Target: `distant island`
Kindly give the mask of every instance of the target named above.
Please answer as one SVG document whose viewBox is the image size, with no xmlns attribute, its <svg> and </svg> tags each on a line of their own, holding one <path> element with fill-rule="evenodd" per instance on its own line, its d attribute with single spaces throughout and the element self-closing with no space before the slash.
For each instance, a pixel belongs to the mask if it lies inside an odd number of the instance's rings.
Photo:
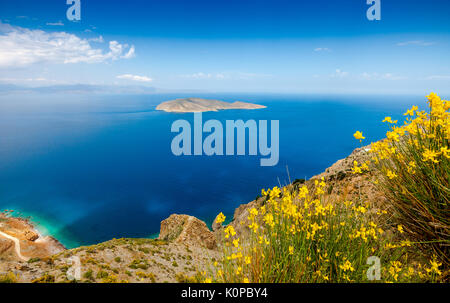
<svg viewBox="0 0 450 303">
<path fill-rule="evenodd" d="M 266 106 L 255 104 L 238 101 L 231 103 L 218 100 L 207 99 L 197 98 L 180 98 L 182 99 L 177 99 L 163 102 L 156 107 L 156 110 L 162 110 L 168 112 L 186 113 L 189 112 L 203 112 L 223 110 L 234 109 L 257 109 L 266 108 Z"/>
</svg>

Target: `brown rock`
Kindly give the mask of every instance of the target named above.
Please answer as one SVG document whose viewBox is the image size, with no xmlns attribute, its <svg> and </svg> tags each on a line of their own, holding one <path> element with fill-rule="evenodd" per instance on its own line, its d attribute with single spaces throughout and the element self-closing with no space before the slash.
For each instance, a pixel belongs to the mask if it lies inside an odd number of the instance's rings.
<svg viewBox="0 0 450 303">
<path fill-rule="evenodd" d="M 26 240 L 35 242 L 39 237 L 39 235 L 35 232 L 31 230 L 25 230 L 24 232 L 24 236 Z"/>
<path fill-rule="evenodd" d="M 248 227 L 249 223 L 250 223 L 248 219 L 250 209 L 253 208 L 259 209 L 265 202 L 265 197 L 261 197 L 253 201 L 246 204 L 242 204 L 237 208 L 235 210 L 233 220 L 229 225 L 232 225 L 237 234 L 237 237 L 246 237 L 249 235 L 250 231 Z"/>
<path fill-rule="evenodd" d="M 172 214 L 170 217 L 162 221 L 161 224 L 159 239 L 176 242 L 199 247 L 205 247 L 209 249 L 213 249 L 216 248 L 216 240 L 214 234 L 212 233 L 204 222 L 192 216 L 175 214 Z"/>
</svg>

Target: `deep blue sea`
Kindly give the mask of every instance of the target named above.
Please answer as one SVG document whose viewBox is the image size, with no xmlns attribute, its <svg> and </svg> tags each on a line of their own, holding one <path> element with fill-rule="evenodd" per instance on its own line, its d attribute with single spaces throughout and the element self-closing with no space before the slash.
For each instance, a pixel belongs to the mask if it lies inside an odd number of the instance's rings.
<svg viewBox="0 0 450 303">
<path fill-rule="evenodd" d="M 155 111 L 156 104 L 178 97 L 194 97 L 189 95 L 95 95 L 19 94 L 14 95 L 0 95 L 0 209 L 12 209 L 21 216 L 30 216 L 44 234 L 53 235 L 67 247 L 91 244 L 119 237 L 150 237 L 158 234 L 161 221 L 173 213 L 194 215 L 210 223 L 217 213 L 223 212 L 230 217 L 238 205 L 252 201 L 265 188 L 288 182 L 287 166 L 291 179 L 308 178 L 321 172 L 339 159 L 347 156 L 360 143 L 351 136 L 357 130 L 363 131 L 367 144 L 383 137 L 387 127 L 380 122 L 387 114 L 396 119 L 402 119 L 402 113 L 412 105 L 425 105 L 425 96 L 351 96 L 219 94 L 195 94 L 195 97 L 212 98 L 228 101 L 238 100 L 266 105 L 267 109 L 253 110 L 234 110 L 204 113 L 203 119 L 233 120 L 280 120 L 280 161 L 275 167 L 260 167 L 260 156 L 173 156 L 170 146 L 174 135 L 170 130 L 172 122 L 178 119 L 193 120 L 193 114 L 178 114 Z"/>
</svg>

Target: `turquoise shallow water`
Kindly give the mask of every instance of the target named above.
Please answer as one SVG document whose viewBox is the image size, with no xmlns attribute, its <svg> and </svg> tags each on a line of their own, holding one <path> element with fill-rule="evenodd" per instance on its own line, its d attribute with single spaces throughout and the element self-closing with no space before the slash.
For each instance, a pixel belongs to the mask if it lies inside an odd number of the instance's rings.
<svg viewBox="0 0 450 303">
<path fill-rule="evenodd" d="M 235 110 L 205 113 L 202 119 L 233 120 L 280 120 L 280 161 L 276 167 L 263 167 L 259 165 L 260 156 L 174 156 L 169 146 L 174 135 L 170 131 L 171 123 L 178 119 L 193 120 L 193 114 L 175 114 L 156 111 L 155 106 L 161 102 L 181 95 L 104 96 L 14 95 L 0 95 L 0 209 L 13 209 L 32 219 L 43 233 L 53 235 L 69 248 L 121 237 L 149 237 L 158 233 L 160 221 L 174 213 L 190 214 L 210 222 L 220 210 L 230 217 L 238 205 L 252 201 L 264 188 L 287 183 L 286 165 L 292 179 L 309 177 L 322 171 L 337 160 L 346 156 L 360 144 L 351 136 L 357 130 L 362 130 L 370 143 L 381 138 L 386 130 L 381 121 L 386 114 L 401 120 L 404 109 L 414 104 L 425 104 L 424 97 L 418 96 L 403 97 L 258 95 L 242 94 L 205 94 L 196 96 L 231 101 L 240 100 L 266 105 L 266 110 Z"/>
</svg>

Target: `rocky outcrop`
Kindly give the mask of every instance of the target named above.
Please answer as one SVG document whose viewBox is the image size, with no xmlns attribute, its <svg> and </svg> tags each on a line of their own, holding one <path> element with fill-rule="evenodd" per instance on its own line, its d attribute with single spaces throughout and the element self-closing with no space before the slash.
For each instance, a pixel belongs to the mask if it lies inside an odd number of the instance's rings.
<svg viewBox="0 0 450 303">
<path fill-rule="evenodd" d="M 371 159 L 371 157 L 369 153 L 370 149 L 370 145 L 359 148 L 356 148 L 352 153 L 345 158 L 337 161 L 331 166 L 326 169 L 325 171 L 318 175 L 312 177 L 311 179 L 319 179 L 323 177 L 326 179 L 331 179 L 340 181 L 351 174 L 351 170 L 354 165 L 354 161 L 357 161 L 359 165 Z"/>
<path fill-rule="evenodd" d="M 257 199 L 245 204 L 241 204 L 238 208 L 236 208 L 234 213 L 233 220 L 228 225 L 232 225 L 238 237 L 242 237 L 244 238 L 249 235 L 250 231 L 248 227 L 250 223 L 248 219 L 250 209 L 254 208 L 258 209 L 265 204 L 266 199 L 265 197 L 261 197 Z M 213 229 L 216 235 L 217 239 L 222 239 L 222 228 L 223 228 L 222 224 L 214 226 L 213 222 Z"/>
<path fill-rule="evenodd" d="M 206 223 L 192 216 L 176 214 L 172 214 L 170 217 L 162 221 L 161 224 L 159 239 L 173 242 L 182 243 L 189 245 L 201 247 L 205 247 L 209 249 L 215 249 L 217 246 L 216 239 L 214 235 L 207 226 Z"/>
<path fill-rule="evenodd" d="M 36 232 L 32 230 L 25 230 L 24 232 L 24 236 L 27 241 L 35 241 L 39 238 L 39 234 Z"/>
</svg>

